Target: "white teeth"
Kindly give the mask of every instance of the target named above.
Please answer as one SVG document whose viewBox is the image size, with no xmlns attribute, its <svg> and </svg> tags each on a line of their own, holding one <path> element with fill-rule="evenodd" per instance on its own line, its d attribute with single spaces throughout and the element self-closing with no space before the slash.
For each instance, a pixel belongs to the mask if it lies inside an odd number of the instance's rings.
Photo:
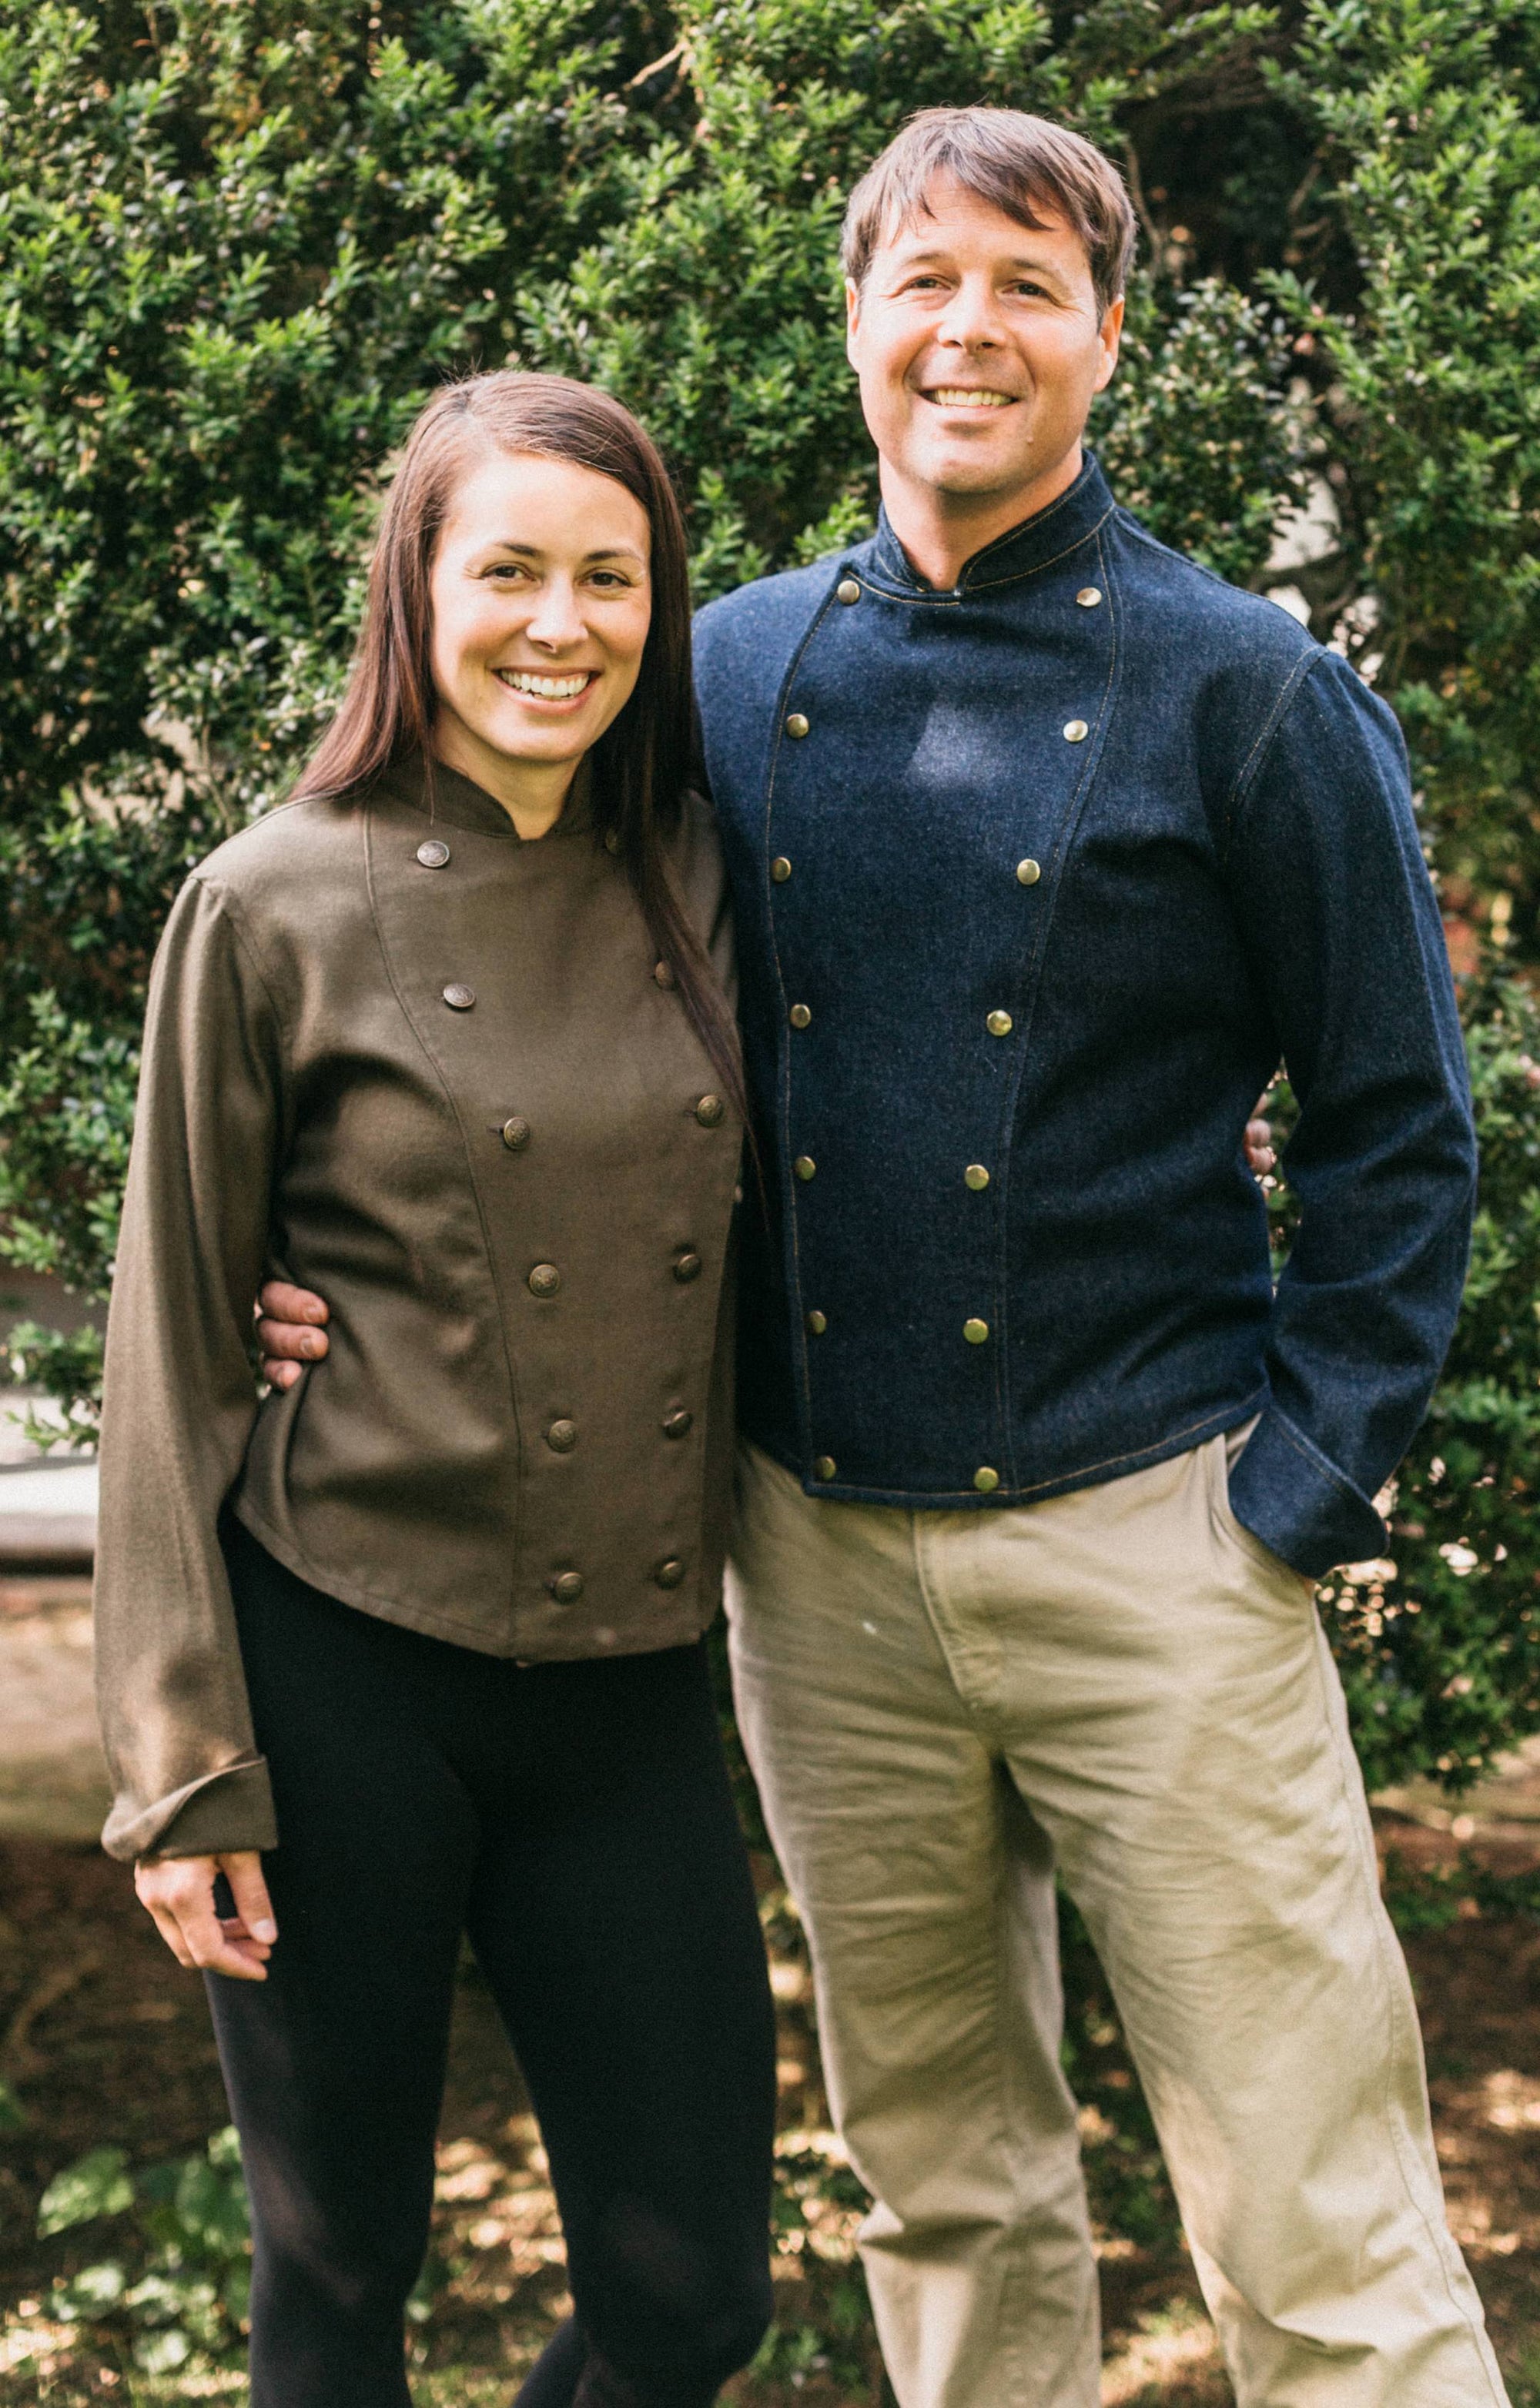
<svg viewBox="0 0 1540 2408">
<path fill-rule="evenodd" d="M 543 676 L 531 672 L 500 670 L 497 672 L 499 680 L 513 690 L 550 699 L 570 698 L 583 692 L 590 681 L 590 672 L 582 672 L 563 677 Z"/>
<path fill-rule="evenodd" d="M 944 408 L 990 408 L 1007 406 L 1014 396 L 985 389 L 964 388 L 935 388 L 928 396 L 934 403 Z"/>
</svg>

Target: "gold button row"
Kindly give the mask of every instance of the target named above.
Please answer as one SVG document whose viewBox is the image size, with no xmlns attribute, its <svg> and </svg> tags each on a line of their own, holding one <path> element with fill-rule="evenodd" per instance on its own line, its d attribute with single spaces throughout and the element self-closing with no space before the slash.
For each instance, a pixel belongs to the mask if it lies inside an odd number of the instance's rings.
<svg viewBox="0 0 1540 2408">
<path fill-rule="evenodd" d="M 977 1492 L 986 1494 L 994 1492 L 1000 1484 L 999 1472 L 991 1467 L 984 1466 L 975 1470 L 971 1484 Z M 838 1467 L 834 1457 L 825 1455 L 814 1457 L 813 1468 L 814 1478 L 821 1483 L 832 1482 L 836 1476 Z"/>
<path fill-rule="evenodd" d="M 784 733 L 790 738 L 799 740 L 806 738 L 810 732 L 811 724 L 806 714 L 800 711 L 792 711 L 785 716 L 784 723 Z M 1075 718 L 1065 724 L 1062 732 L 1065 740 L 1074 744 L 1083 741 L 1089 732 L 1088 724 L 1083 719 Z"/>
<path fill-rule="evenodd" d="M 577 1603 L 584 1594 L 585 1584 L 583 1576 L 576 1570 L 569 1570 L 554 1576 L 547 1584 L 550 1594 L 557 1603 L 567 1605 Z M 680 1585 L 685 1577 L 686 1567 L 682 1559 L 669 1557 L 658 1563 L 653 1570 L 652 1579 L 661 1588 L 671 1589 Z"/>
<path fill-rule="evenodd" d="M 1042 877 L 1041 866 L 1037 861 L 1029 857 L 1017 863 L 1015 875 L 1018 882 L 1024 886 L 1034 886 Z M 787 856 L 782 855 L 774 858 L 770 865 L 770 877 L 775 883 L 785 883 L 793 875 L 793 864 Z"/>
</svg>

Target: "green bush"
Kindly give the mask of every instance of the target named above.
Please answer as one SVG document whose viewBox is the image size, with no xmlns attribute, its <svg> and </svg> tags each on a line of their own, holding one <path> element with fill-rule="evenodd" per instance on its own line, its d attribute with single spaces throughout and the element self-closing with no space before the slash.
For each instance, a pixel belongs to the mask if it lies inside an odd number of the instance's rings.
<svg viewBox="0 0 1540 2408">
<path fill-rule="evenodd" d="M 250 2287 L 250 2225 L 237 2135 L 232 2127 L 211 2137 L 204 2153 L 131 2174 L 122 2148 L 102 2147 L 59 2173 L 43 2195 L 36 2223 L 44 2239 L 100 2222 L 115 2225 L 113 2254 L 78 2268 L 55 2283 L 47 2300 L 47 2315 L 58 2323 L 88 2330 L 97 2347 L 126 2358 L 137 2371 L 151 2375 L 237 2363 L 241 2357 Z"/>
<path fill-rule="evenodd" d="M 1064 115 L 1124 159 L 1144 232 L 1124 370 L 1100 411 L 1096 436 L 1121 494 L 1162 535 L 1242 581 L 1280 590 L 1396 704 L 1413 739 L 1429 851 L 1451 907 L 1504 968 L 1467 998 L 1487 1168 L 1475 1268 L 1449 1371 L 1399 1486 L 1392 1557 L 1333 1589 L 1330 1607 L 1372 1776 L 1432 1771 L 1457 1784 L 1540 1719 L 1531 1653 L 1537 1553 L 1526 1531 L 1534 1471 L 1536 1036 L 1525 977 L 1540 956 L 1539 609 L 1540 325 L 1540 0 L 1305 0 L 1294 7 L 1095 0 L 1078 11 L 935 0 L 725 0 L 712 11 L 570 0 L 251 0 L 45 2 L 0 22 L 0 1253 L 99 1298 L 108 1282 L 147 960 L 185 864 L 281 792 L 339 689 L 382 477 L 420 400 L 447 373 L 511 359 L 597 378 L 634 403 L 663 439 L 688 501 L 700 593 L 846 541 L 871 519 L 874 480 L 840 338 L 835 241 L 843 190 L 913 106 L 995 98 Z M 92 1340 L 21 1332 L 12 1371 L 63 1395 L 88 1433 L 97 1367 Z M 1311 538 L 1274 563 L 1274 537 L 1305 509 Z"/>
</svg>

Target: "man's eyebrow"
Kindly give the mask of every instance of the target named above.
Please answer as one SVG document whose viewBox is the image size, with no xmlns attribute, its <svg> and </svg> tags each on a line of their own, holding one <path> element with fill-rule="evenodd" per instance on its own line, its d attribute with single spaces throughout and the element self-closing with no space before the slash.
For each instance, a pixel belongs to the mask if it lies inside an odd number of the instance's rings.
<svg viewBox="0 0 1540 2408">
<path fill-rule="evenodd" d="M 1014 270 L 1026 270 L 1060 283 L 1065 281 L 1064 272 L 1051 262 L 1027 254 L 1015 254 L 1007 264 Z M 905 253 L 894 264 L 908 267 L 948 261 L 953 255 L 944 245 L 936 245 Z"/>
</svg>

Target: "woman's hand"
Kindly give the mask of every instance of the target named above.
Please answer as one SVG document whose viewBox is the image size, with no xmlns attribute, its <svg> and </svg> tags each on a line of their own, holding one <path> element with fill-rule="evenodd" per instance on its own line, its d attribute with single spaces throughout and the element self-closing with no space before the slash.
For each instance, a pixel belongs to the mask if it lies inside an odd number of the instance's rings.
<svg viewBox="0 0 1540 2408">
<path fill-rule="evenodd" d="M 136 1890 L 180 1964 L 187 1968 L 201 1968 L 242 1980 L 260 1981 L 266 1979 L 266 1964 L 278 1935 L 258 1851 L 249 1850 L 185 1857 L 144 1857 L 136 1865 Z M 223 1872 L 237 1910 L 234 1917 L 220 1918 L 215 1909 L 215 1878 Z"/>
<path fill-rule="evenodd" d="M 258 1299 L 256 1327 L 262 1353 L 262 1374 L 273 1388 L 282 1391 L 293 1386 L 306 1365 L 323 1359 L 330 1348 L 324 1326 L 330 1315 L 324 1300 L 313 1292 L 276 1279 L 264 1283 Z M 1276 1168 L 1271 1124 L 1261 1113 L 1263 1096 L 1245 1125 L 1244 1141 L 1247 1166 L 1259 1181 Z"/>
<path fill-rule="evenodd" d="M 1247 1122 L 1245 1133 L 1245 1148 L 1248 1166 L 1254 1177 L 1260 1180 L 1275 1168 L 1276 1155 L 1272 1144 L 1272 1129 L 1270 1122 L 1260 1115 L 1260 1104 L 1265 1098 L 1259 1099 L 1256 1116 Z"/>
<path fill-rule="evenodd" d="M 306 1364 L 324 1358 L 330 1344 L 324 1326 L 329 1318 L 328 1307 L 318 1295 L 282 1281 L 271 1280 L 263 1285 L 258 1303 L 256 1329 L 263 1358 L 262 1374 L 273 1388 L 282 1391 L 294 1386 Z"/>
</svg>

